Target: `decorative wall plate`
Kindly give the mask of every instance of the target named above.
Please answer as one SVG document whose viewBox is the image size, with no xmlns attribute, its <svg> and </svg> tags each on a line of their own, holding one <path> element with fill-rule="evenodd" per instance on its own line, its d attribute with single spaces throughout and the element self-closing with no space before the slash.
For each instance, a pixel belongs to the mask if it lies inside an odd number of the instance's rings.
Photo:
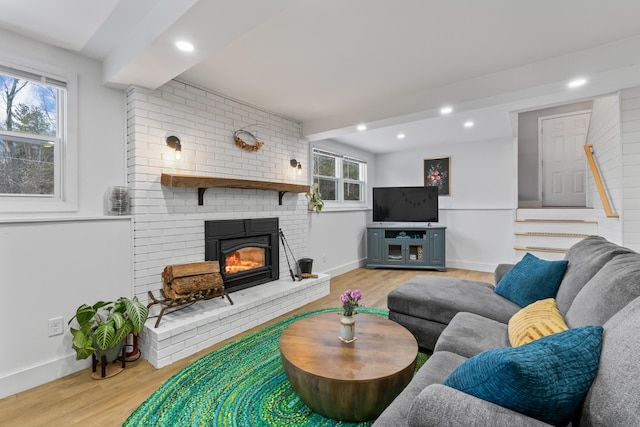
<svg viewBox="0 0 640 427">
<path fill-rule="evenodd" d="M 259 150 L 263 146 L 264 142 L 259 142 L 256 136 L 250 132 L 246 130 L 241 129 L 234 132 L 234 140 L 236 145 L 241 148 L 247 151 L 254 152 Z M 242 135 L 247 139 L 251 142 L 247 142 L 242 139 Z"/>
</svg>

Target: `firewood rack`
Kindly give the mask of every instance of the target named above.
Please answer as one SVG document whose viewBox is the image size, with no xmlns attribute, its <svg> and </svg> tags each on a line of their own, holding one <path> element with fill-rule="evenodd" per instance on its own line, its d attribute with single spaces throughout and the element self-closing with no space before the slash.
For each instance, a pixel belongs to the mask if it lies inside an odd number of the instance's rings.
<svg viewBox="0 0 640 427">
<path fill-rule="evenodd" d="M 147 291 L 151 302 L 146 306 L 149 308 L 159 303 L 162 307 L 154 327 L 157 328 L 166 310 L 217 297 L 227 298 L 232 306 L 233 302 L 225 290 L 218 260 L 192 263 L 168 265 L 162 272 L 163 284 L 163 289 L 160 290 L 161 298 L 156 298 L 151 291 Z"/>
<path fill-rule="evenodd" d="M 151 301 L 147 306 L 149 308 L 156 304 L 161 304 L 162 306 L 154 327 L 158 327 L 163 316 L 168 309 L 182 306 L 194 303 L 198 301 L 208 300 L 216 297 L 227 298 L 232 306 L 234 304 L 229 295 L 223 290 L 221 291 L 217 289 L 211 289 L 199 292 L 185 297 L 177 298 L 169 298 L 165 296 L 164 292 L 161 288 L 160 292 L 163 298 L 161 299 L 156 298 L 151 291 L 148 291 L 148 295 Z"/>
</svg>

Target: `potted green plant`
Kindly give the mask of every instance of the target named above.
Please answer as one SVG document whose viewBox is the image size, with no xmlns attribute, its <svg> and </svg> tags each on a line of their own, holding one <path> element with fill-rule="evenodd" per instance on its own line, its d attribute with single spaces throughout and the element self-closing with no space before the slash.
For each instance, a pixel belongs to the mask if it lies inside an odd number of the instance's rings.
<svg viewBox="0 0 640 427">
<path fill-rule="evenodd" d="M 314 183 L 310 188 L 306 195 L 309 199 L 308 204 L 309 211 L 315 211 L 320 212 L 324 205 L 324 203 L 321 198 L 320 194 L 318 190 L 318 184 Z"/>
<path fill-rule="evenodd" d="M 75 315 L 70 319 L 69 324 L 75 319 L 80 329 L 71 327 L 70 330 L 73 336 L 72 346 L 76 352 L 76 360 L 87 359 L 94 351 L 98 355 L 111 349 L 118 349 L 114 355 L 107 356 L 108 363 L 115 360 L 119 354 L 124 340 L 129 333 L 138 334 L 143 328 L 149 313 L 148 308 L 135 297 L 131 300 L 125 297 L 121 297 L 117 300 L 108 302 L 100 301 L 91 306 L 84 304 L 78 307 Z"/>
</svg>

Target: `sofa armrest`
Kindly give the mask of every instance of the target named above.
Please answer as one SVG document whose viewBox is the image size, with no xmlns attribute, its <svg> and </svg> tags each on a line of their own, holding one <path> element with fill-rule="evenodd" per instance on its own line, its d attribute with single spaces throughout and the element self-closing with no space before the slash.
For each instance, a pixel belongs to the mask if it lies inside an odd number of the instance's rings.
<svg viewBox="0 0 640 427">
<path fill-rule="evenodd" d="M 433 384 L 425 388 L 414 400 L 410 408 L 407 421 L 409 427 L 446 426 L 460 426 L 471 425 L 501 427 L 509 427 L 516 426 L 533 427 L 550 426 L 543 422 L 449 387 L 441 384 Z"/>
<path fill-rule="evenodd" d="M 494 284 L 496 284 L 497 285 L 504 275 L 513 268 L 515 264 L 498 264 L 494 272 Z"/>
</svg>

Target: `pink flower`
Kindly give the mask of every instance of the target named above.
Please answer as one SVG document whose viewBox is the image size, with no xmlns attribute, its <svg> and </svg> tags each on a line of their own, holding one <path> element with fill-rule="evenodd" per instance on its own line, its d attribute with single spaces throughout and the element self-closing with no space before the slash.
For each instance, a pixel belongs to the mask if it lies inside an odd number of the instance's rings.
<svg viewBox="0 0 640 427">
<path fill-rule="evenodd" d="M 358 289 L 353 290 L 353 291 L 349 289 L 344 292 L 340 297 L 342 302 L 343 310 L 343 314 L 346 316 L 351 316 L 356 308 L 360 306 L 365 306 L 359 304 L 359 301 L 362 296 L 362 292 Z"/>
</svg>

